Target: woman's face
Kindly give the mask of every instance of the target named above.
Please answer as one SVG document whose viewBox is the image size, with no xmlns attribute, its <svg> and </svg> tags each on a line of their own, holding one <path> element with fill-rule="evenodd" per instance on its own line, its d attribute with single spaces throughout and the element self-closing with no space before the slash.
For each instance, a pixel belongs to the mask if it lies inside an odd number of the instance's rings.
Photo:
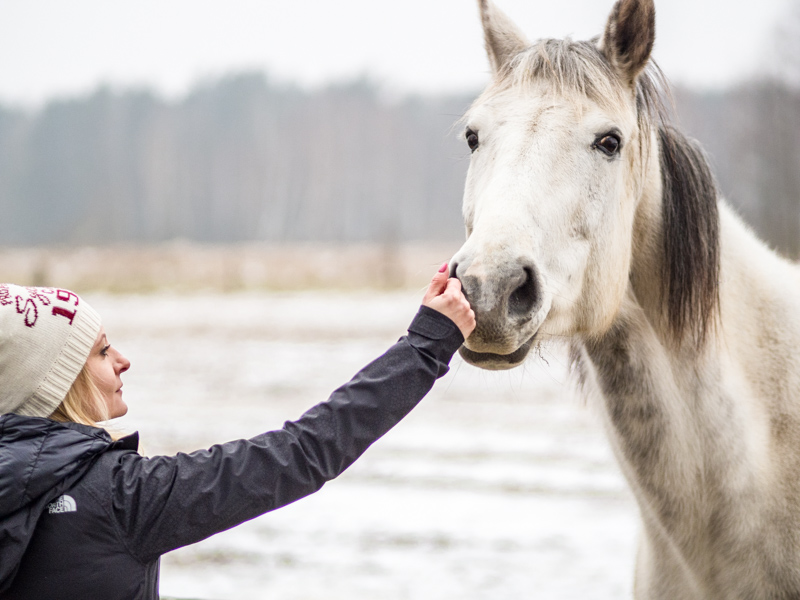
<svg viewBox="0 0 800 600">
<path fill-rule="evenodd" d="M 121 417 L 127 413 L 128 408 L 122 397 L 122 387 L 121 374 L 129 369 L 131 363 L 123 355 L 109 344 L 103 327 L 101 327 L 98 336 L 87 360 L 87 369 L 95 384 L 101 393 L 108 411 L 109 418 Z"/>
</svg>

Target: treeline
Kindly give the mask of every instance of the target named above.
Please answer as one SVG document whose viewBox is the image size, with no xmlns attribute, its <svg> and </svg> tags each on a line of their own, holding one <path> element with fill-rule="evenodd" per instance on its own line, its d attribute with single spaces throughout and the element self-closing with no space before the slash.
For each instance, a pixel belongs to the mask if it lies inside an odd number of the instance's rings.
<svg viewBox="0 0 800 600">
<path fill-rule="evenodd" d="M 463 237 L 460 204 L 469 153 L 455 124 L 475 95 L 428 97 L 388 98 L 372 83 L 363 80 L 310 92 L 274 82 L 260 74 L 244 74 L 207 84 L 177 102 L 168 102 L 146 92 L 100 90 L 86 98 L 54 101 L 35 113 L 0 108 L 0 245 L 154 242 L 177 239 L 205 242 L 270 241 L 362 241 L 455 240 Z M 768 242 L 793 258 L 800 256 L 800 91 L 766 80 L 715 93 L 676 91 L 679 120 L 707 148 L 724 194 Z"/>
<path fill-rule="evenodd" d="M 701 94 L 679 89 L 675 95 L 680 124 L 702 143 L 707 152 L 724 195 L 761 237 L 787 257 L 800 258 L 800 89 L 766 79 L 760 82 L 750 82 L 725 91 Z"/>
<path fill-rule="evenodd" d="M 311 92 L 273 83 L 260 73 L 230 77 L 198 89 L 179 102 L 171 104 L 145 92 L 115 93 L 104 88 L 86 98 L 52 102 L 35 115 L 0 109 L 0 238 L 3 244 L 92 243 L 115 241 L 155 242 L 179 238 L 204 242 L 269 241 L 349 241 L 447 239 L 463 236 L 460 203 L 468 150 L 452 133 L 453 124 L 471 102 L 469 97 L 386 99 L 372 83 L 359 81 Z"/>
</svg>

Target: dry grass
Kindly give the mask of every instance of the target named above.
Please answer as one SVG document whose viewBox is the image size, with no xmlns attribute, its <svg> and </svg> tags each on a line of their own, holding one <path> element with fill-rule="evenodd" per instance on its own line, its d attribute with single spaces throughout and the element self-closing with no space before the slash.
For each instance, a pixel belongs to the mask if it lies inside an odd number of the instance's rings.
<svg viewBox="0 0 800 600">
<path fill-rule="evenodd" d="M 141 246 L 117 245 L 97 247 L 0 248 L 0 281 L 24 285 L 55 286 L 82 291 L 102 291 L 122 293 L 138 293 L 162 290 L 182 291 L 209 290 L 227 291 L 248 290 L 350 289 L 385 289 L 416 288 L 424 286 L 441 263 L 449 259 L 459 247 L 458 242 L 436 244 L 416 243 L 397 245 L 362 244 L 358 245 L 303 244 L 281 245 L 248 244 L 226 245 L 204 245 L 182 242 Z"/>
</svg>

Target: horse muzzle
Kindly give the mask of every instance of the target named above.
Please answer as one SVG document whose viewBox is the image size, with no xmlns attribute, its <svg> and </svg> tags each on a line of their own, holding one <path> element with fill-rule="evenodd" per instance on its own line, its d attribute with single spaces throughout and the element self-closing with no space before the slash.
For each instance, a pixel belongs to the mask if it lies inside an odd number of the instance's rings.
<svg viewBox="0 0 800 600">
<path fill-rule="evenodd" d="M 459 352 L 467 362 L 481 368 L 495 370 L 513 368 L 525 361 L 543 317 L 544 298 L 541 292 L 542 286 L 537 270 L 531 261 L 520 259 L 491 265 L 479 260 L 460 260 L 458 255 L 454 258 L 451 273 L 461 281 L 462 289 L 476 316 L 476 327 Z"/>
</svg>

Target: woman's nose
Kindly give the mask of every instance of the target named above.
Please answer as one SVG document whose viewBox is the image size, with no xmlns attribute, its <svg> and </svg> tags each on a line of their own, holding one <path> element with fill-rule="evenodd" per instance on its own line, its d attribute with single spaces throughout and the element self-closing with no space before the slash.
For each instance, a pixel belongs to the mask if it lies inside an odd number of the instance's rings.
<svg viewBox="0 0 800 600">
<path fill-rule="evenodd" d="M 118 361 L 118 373 L 122 373 L 126 371 L 130 368 L 131 364 L 129 360 L 120 354 Z"/>
</svg>

